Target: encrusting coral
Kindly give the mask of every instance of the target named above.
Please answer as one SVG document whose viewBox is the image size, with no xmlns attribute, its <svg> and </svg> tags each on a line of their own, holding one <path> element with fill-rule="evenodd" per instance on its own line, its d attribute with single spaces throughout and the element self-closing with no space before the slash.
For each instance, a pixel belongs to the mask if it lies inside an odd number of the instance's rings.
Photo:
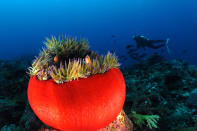
<svg viewBox="0 0 197 131">
<path fill-rule="evenodd" d="M 119 67 L 119 64 L 115 54 L 111 54 L 110 52 L 105 56 L 99 56 L 95 53 L 94 52 L 89 50 L 89 46 L 87 41 L 85 40 L 81 40 L 76 38 L 74 39 L 71 37 L 63 36 L 58 38 L 54 37 L 50 38 L 52 39 L 47 38 L 47 40 L 45 43 L 46 47 L 34 61 L 32 65 L 33 66 L 29 68 L 29 74 L 32 76 L 36 76 L 40 80 L 46 80 L 51 78 L 57 83 L 62 83 L 66 82 L 80 78 L 85 78 L 91 75 L 97 74 L 99 73 L 103 73 L 109 70 L 109 69 Z"/>
</svg>

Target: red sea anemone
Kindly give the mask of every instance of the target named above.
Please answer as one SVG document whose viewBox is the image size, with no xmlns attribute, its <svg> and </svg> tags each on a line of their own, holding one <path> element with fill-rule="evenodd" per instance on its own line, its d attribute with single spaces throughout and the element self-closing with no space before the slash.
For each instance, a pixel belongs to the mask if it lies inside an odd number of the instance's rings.
<svg viewBox="0 0 197 131">
<path fill-rule="evenodd" d="M 71 81 L 63 84 L 57 84 L 52 80 L 40 81 L 35 77 L 31 77 L 29 82 L 28 91 L 28 96 L 29 102 L 33 110 L 40 119 L 46 124 L 58 129 L 64 130 L 69 129 L 69 130 L 73 129 L 80 130 L 78 129 L 91 130 L 96 129 L 103 128 L 112 122 L 118 115 L 122 109 L 124 103 L 125 97 L 125 83 L 122 74 L 119 69 L 111 69 L 103 74 L 97 74 L 89 77 Z"/>
<path fill-rule="evenodd" d="M 47 56 L 53 56 L 53 54 L 49 54 L 45 55 L 42 55 L 33 65 L 30 71 L 30 79 L 28 87 L 28 98 L 30 105 L 34 112 L 42 122 L 50 126 L 61 130 L 90 131 L 106 127 L 108 125 L 115 120 L 118 115 L 122 110 L 125 99 L 126 90 L 125 86 L 125 82 L 121 71 L 117 68 L 112 67 L 117 60 L 109 55 L 102 59 L 91 62 L 89 57 L 89 62 L 93 65 L 88 65 L 88 68 L 84 63 L 83 65 L 81 61 L 77 63 L 76 61 L 72 64 L 65 65 L 65 70 L 61 62 L 58 71 L 55 67 L 53 75 L 49 76 L 51 71 L 55 65 L 48 67 L 51 63 Z M 65 79 L 66 81 L 68 77 L 70 75 L 76 75 L 74 68 L 79 70 L 76 71 L 82 76 L 76 79 L 74 76 L 72 80 L 61 82 Z M 85 72 L 90 75 L 88 77 L 80 74 Z M 73 72 L 70 74 L 67 73 L 67 77 L 63 77 L 66 71 L 69 72 Z M 94 73 L 98 68 L 101 73 Z M 57 83 L 59 79 L 61 79 L 59 83 Z M 50 52 L 54 53 L 54 50 Z"/>
</svg>

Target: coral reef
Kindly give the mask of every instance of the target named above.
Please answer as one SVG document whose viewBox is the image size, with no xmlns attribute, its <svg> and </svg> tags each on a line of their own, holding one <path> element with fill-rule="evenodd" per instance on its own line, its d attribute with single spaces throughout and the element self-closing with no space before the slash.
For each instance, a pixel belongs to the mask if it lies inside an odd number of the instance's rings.
<svg viewBox="0 0 197 131">
<path fill-rule="evenodd" d="M 0 127 L 1 127 L 6 124 L 18 123 L 22 114 L 23 114 L 23 110 L 27 102 L 26 95 L 26 89 L 28 82 L 28 75 L 26 75 L 26 66 L 24 65 L 29 65 L 27 61 L 21 61 L 21 58 L 20 60 L 14 61 L 6 61 L 0 60 Z"/>
<path fill-rule="evenodd" d="M 196 97 L 197 93 L 196 89 L 197 85 L 197 66 L 193 65 L 189 65 L 182 60 L 177 59 L 171 60 L 167 60 L 159 55 L 154 55 L 145 60 L 139 62 L 127 68 L 122 69 L 122 71 L 126 81 L 127 89 L 126 104 L 125 102 L 124 109 L 127 115 L 134 111 L 138 114 L 147 115 L 158 115 L 160 118 L 158 122 L 158 128 L 153 128 L 152 130 L 167 131 L 165 130 L 174 131 L 178 130 L 183 131 L 195 131 L 197 128 L 197 106 L 197 99 Z M 0 108 L 0 131 L 14 130 L 15 131 L 25 131 L 48 130 L 55 131 L 55 130 L 43 124 L 35 115 L 32 111 L 28 103 L 26 93 L 26 89 L 28 81 L 28 75 L 26 75 L 26 69 L 30 66 L 31 60 L 27 60 L 26 59 L 20 60 L 6 61 L 0 60 Z M 134 125 L 134 130 L 150 130 L 146 125 L 146 120 L 143 126 L 137 126 L 135 119 L 129 115 L 129 118 L 133 121 Z"/>
<path fill-rule="evenodd" d="M 196 116 L 197 111 L 195 102 L 197 101 L 196 97 L 190 97 L 196 95 L 195 90 L 197 86 L 197 66 L 191 66 L 182 60 L 178 59 L 170 60 L 170 61 L 156 54 L 151 56 L 147 59 L 139 62 L 128 68 L 123 69 L 123 73 L 126 81 L 127 95 L 125 104 L 124 108 L 127 113 L 134 111 L 140 114 L 147 115 L 156 115 L 160 116 L 158 123 L 158 130 L 166 131 L 167 130 L 179 130 L 188 127 L 197 127 Z M 149 128 L 145 125 L 140 127 L 136 124 L 136 130 Z M 134 122 L 134 124 L 136 123 L 134 118 L 130 117 Z M 188 102 L 192 100 L 192 103 Z"/>
</svg>

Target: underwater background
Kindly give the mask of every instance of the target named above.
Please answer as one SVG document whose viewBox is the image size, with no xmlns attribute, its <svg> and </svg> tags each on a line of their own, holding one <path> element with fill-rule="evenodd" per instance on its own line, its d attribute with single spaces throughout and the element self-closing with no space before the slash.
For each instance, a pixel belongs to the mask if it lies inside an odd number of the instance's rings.
<svg viewBox="0 0 197 131">
<path fill-rule="evenodd" d="M 197 2 L 196 0 L 151 0 L 75 0 L 31 0 L 27 1 L 23 0 L 0 0 L 0 39 L 1 43 L 0 54 L 0 58 L 4 59 L 8 59 L 27 54 L 37 54 L 42 47 L 46 37 L 50 37 L 52 35 L 58 36 L 64 34 L 88 39 L 91 45 L 91 49 L 103 54 L 107 51 L 114 51 L 118 56 L 123 55 L 127 55 L 125 48 L 126 44 L 135 44 L 135 41 L 131 40 L 133 35 L 143 35 L 151 39 L 165 39 L 170 38 L 169 47 L 172 53 L 169 55 L 164 52 L 163 54 L 173 58 L 182 58 L 188 62 L 196 65 L 196 60 L 195 56 L 197 55 L 196 49 L 197 49 L 196 39 L 197 33 L 197 12 L 196 8 Z M 131 62 L 131 58 L 130 60 L 125 63 Z"/>
<path fill-rule="evenodd" d="M 88 39 L 90 45 L 90 49 L 99 54 L 106 54 L 108 51 L 113 52 L 118 56 L 121 66 L 121 70 L 125 79 L 127 91 L 124 110 L 134 125 L 134 130 L 141 131 L 157 130 L 160 131 L 197 131 L 197 125 L 197 44 L 196 40 L 197 36 L 197 0 L 27 0 L 0 0 L 0 131 L 38 131 L 42 131 L 52 129 L 41 122 L 32 111 L 27 100 L 27 89 L 29 78 L 27 67 L 31 66 L 32 60 L 37 56 L 44 45 L 43 43 L 47 37 L 55 36 L 57 37 L 65 34 L 69 36 Z M 128 45 L 136 46 L 136 41 L 133 40 L 133 35 L 142 35 L 150 39 L 157 40 L 163 40 L 170 39 L 168 45 L 170 54 L 165 47 L 158 49 L 138 49 L 139 53 L 146 54 L 142 59 L 133 59 L 130 55 Z M 157 123 L 151 129 L 147 124 L 147 120 L 142 117 L 141 124 L 137 122 L 135 112 L 142 115 L 157 115 L 160 117 Z"/>
</svg>

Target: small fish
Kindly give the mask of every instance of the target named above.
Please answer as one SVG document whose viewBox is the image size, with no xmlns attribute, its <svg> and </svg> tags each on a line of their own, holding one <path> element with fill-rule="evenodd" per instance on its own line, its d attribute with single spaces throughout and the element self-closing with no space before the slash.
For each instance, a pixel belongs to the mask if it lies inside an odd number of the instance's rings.
<svg viewBox="0 0 197 131">
<path fill-rule="evenodd" d="M 112 38 L 115 38 L 117 36 L 113 35 L 112 34 Z"/>
<path fill-rule="evenodd" d="M 85 58 L 85 63 L 87 66 L 91 66 L 91 60 L 89 56 L 87 55 Z"/>
<path fill-rule="evenodd" d="M 54 58 L 54 62 L 57 63 L 59 60 L 58 56 L 56 55 Z"/>
<path fill-rule="evenodd" d="M 127 45 L 126 47 L 127 49 L 133 47 L 133 45 Z"/>
<path fill-rule="evenodd" d="M 187 54 L 188 52 L 185 48 L 183 51 L 184 54 Z"/>
</svg>

